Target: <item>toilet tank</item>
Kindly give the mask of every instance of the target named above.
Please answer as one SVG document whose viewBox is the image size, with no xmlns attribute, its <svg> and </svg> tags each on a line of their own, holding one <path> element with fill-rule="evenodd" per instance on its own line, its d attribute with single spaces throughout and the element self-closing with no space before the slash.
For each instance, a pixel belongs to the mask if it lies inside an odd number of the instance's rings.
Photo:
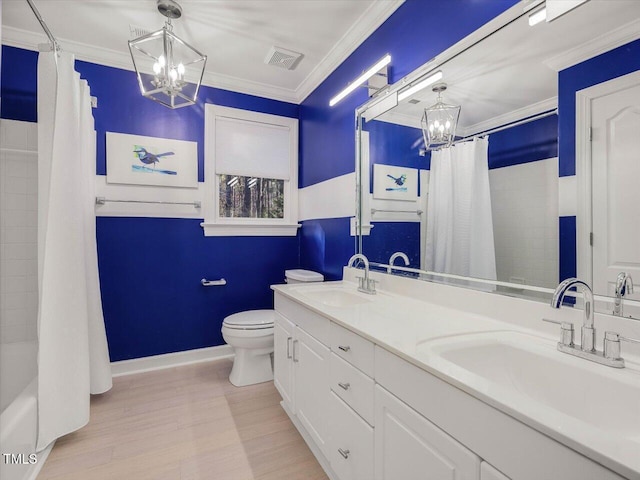
<svg viewBox="0 0 640 480">
<path fill-rule="evenodd" d="M 320 273 L 308 270 L 300 269 L 294 269 L 290 270 L 285 270 L 285 280 L 288 284 L 297 283 L 303 283 L 320 282 L 324 281 L 324 276 Z"/>
</svg>

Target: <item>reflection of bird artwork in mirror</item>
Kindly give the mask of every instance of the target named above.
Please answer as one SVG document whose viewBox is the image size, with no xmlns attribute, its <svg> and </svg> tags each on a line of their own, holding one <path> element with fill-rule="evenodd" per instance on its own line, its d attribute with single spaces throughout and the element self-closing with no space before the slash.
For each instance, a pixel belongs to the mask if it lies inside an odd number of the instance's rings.
<svg viewBox="0 0 640 480">
<path fill-rule="evenodd" d="M 398 177 L 395 177 L 389 174 L 386 176 L 393 180 L 394 184 L 398 186 L 399 187 L 387 187 L 386 190 L 389 191 L 405 191 L 408 189 L 404 185 L 408 176 L 405 173 Z"/>
<path fill-rule="evenodd" d="M 155 154 L 150 152 L 145 147 L 135 144 L 133 152 L 144 165 L 132 165 L 132 169 L 137 172 L 150 173 L 155 173 L 171 175 L 176 175 L 178 172 L 171 170 L 167 170 L 157 169 L 155 164 L 160 162 L 160 158 L 174 155 L 174 152 L 167 152 Z M 150 168 L 146 165 L 150 165 L 154 168 Z"/>
</svg>

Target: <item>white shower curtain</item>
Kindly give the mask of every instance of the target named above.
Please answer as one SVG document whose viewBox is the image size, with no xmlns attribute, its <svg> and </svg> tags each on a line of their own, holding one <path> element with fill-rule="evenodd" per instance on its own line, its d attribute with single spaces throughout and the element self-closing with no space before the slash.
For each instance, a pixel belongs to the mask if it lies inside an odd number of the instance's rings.
<svg viewBox="0 0 640 480">
<path fill-rule="evenodd" d="M 96 157 L 94 124 L 88 85 L 74 69 L 74 57 L 63 52 L 56 58 L 55 52 L 40 53 L 38 63 L 38 176 L 39 180 L 38 231 L 39 310 L 38 315 L 38 451 L 42 450 L 55 439 L 80 428 L 88 422 L 90 394 L 105 392 L 111 388 L 112 382 L 100 294 L 96 248 L 94 204 L 94 184 Z"/>
<path fill-rule="evenodd" d="M 493 280 L 497 279 L 488 169 L 488 137 L 462 143 L 432 153 L 431 160 L 427 214 L 427 229 L 425 255 L 426 270 Z"/>
</svg>

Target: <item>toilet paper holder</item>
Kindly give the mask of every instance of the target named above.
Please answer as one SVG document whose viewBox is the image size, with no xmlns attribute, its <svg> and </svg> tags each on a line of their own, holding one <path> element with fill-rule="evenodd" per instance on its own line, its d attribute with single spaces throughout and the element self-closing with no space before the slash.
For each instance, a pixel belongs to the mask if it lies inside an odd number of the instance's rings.
<svg viewBox="0 0 640 480">
<path fill-rule="evenodd" d="M 201 285 L 206 287 L 213 286 L 222 286 L 227 284 L 226 279 L 222 278 L 218 280 L 209 280 L 205 278 L 201 278 Z"/>
</svg>

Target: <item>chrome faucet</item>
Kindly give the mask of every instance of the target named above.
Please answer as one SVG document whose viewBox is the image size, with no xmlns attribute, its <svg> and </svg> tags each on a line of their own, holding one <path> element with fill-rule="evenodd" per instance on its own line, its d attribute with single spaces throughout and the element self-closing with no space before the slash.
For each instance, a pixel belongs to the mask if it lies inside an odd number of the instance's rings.
<svg viewBox="0 0 640 480">
<path fill-rule="evenodd" d="M 618 273 L 615 290 L 615 295 L 613 315 L 622 316 L 623 312 L 622 298 L 629 294 L 633 293 L 633 280 L 630 274 L 624 272 Z"/>
<path fill-rule="evenodd" d="M 389 260 L 389 265 L 387 268 L 387 273 L 391 273 L 391 272 L 393 268 L 395 259 L 399 258 L 403 259 L 405 266 L 409 266 L 409 259 L 407 255 L 404 253 L 399 251 L 392 254 Z"/>
<path fill-rule="evenodd" d="M 582 343 L 579 347 L 573 344 L 574 333 L 573 324 L 554 320 L 542 319 L 546 322 L 561 324 L 561 339 L 556 346 L 559 351 L 604 365 L 622 369 L 625 365 L 624 359 L 620 357 L 620 340 L 639 343 L 640 341 L 622 336 L 614 332 L 605 332 L 603 351 L 598 351 L 594 348 L 595 338 L 593 307 L 593 294 L 590 287 L 586 283 L 575 278 L 570 278 L 560 283 L 555 291 L 551 302 L 551 306 L 559 309 L 568 290 L 573 287 L 577 287 L 584 294 L 584 320 L 581 335 Z"/>
<path fill-rule="evenodd" d="M 361 254 L 355 254 L 350 258 L 347 266 L 352 268 L 357 260 L 361 260 L 364 265 L 364 277 L 358 277 L 359 284 L 358 291 L 369 294 L 376 294 L 375 285 L 376 281 L 369 278 L 369 262 L 365 255 Z"/>
<path fill-rule="evenodd" d="M 563 302 L 565 295 L 569 289 L 575 287 L 583 292 L 584 300 L 584 315 L 583 324 L 581 332 L 581 347 L 582 351 L 589 352 L 595 351 L 594 347 L 595 343 L 595 335 L 593 309 L 593 294 L 591 288 L 584 282 L 575 278 L 568 278 L 560 283 L 554 292 L 551 304 L 553 308 L 559 309 Z"/>
</svg>

